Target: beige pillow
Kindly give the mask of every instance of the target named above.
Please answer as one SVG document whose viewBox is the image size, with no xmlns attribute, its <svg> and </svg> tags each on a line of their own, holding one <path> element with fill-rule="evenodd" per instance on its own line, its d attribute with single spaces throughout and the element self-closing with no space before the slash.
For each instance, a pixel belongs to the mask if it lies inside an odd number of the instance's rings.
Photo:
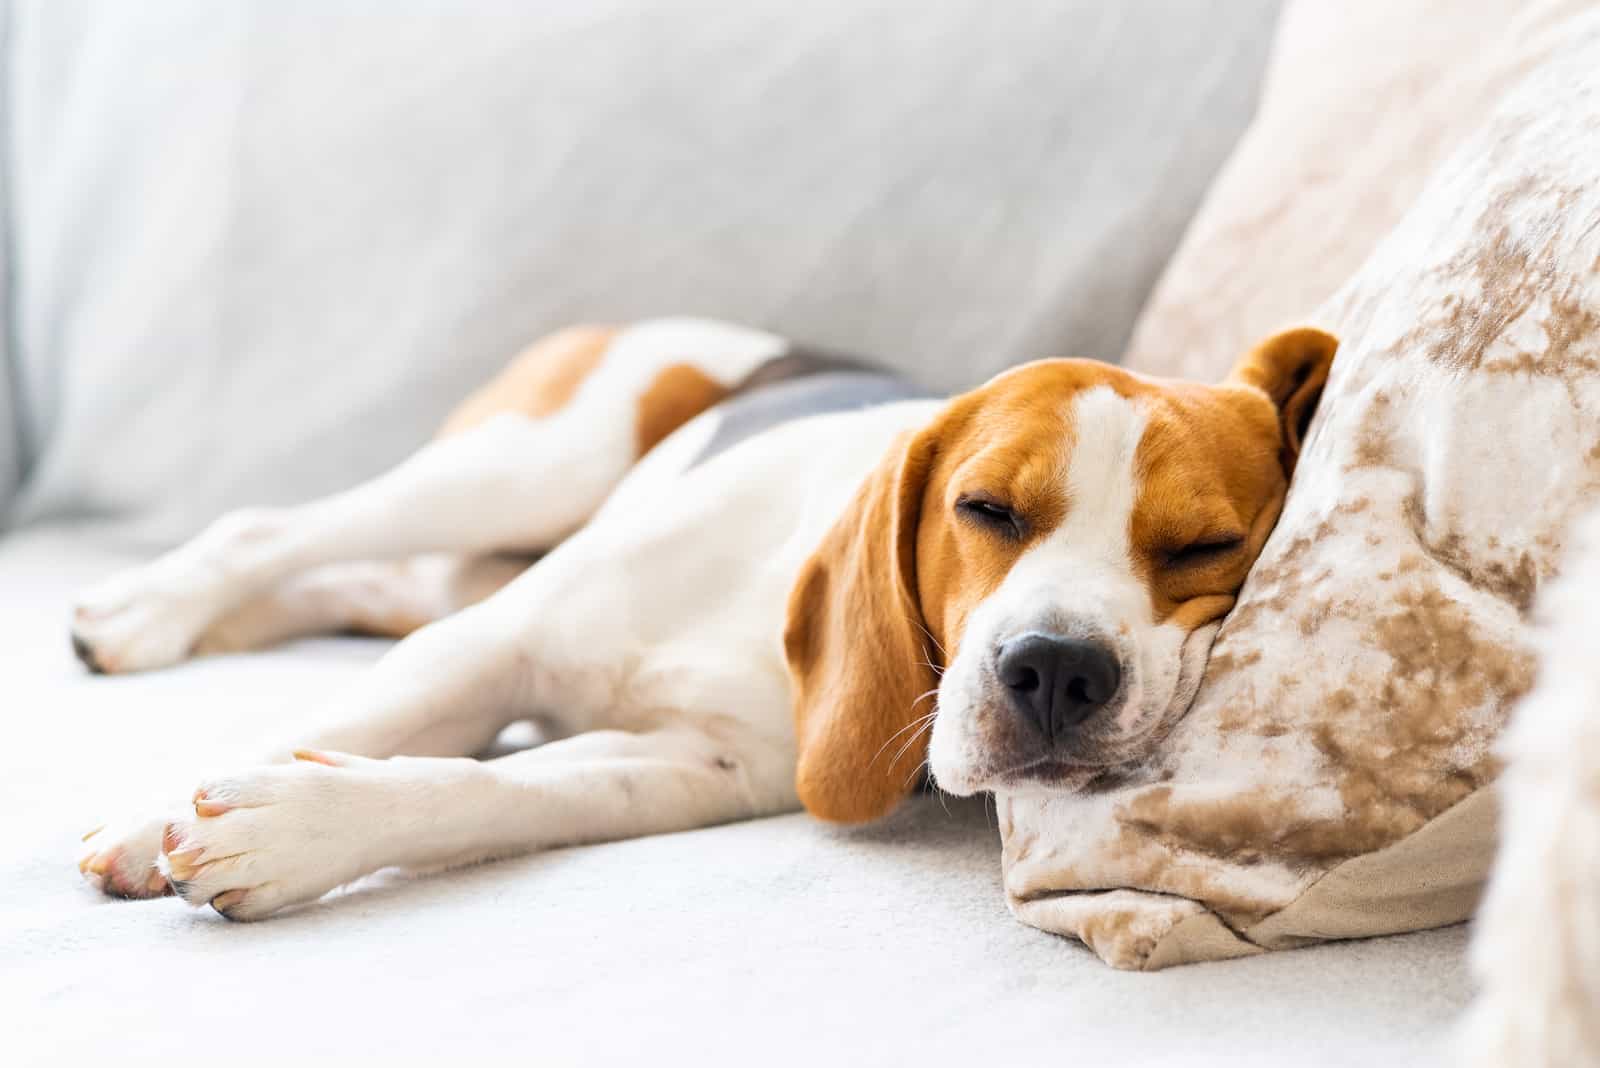
<svg viewBox="0 0 1600 1068">
<path fill-rule="evenodd" d="M 1316 318 L 1343 339 L 1280 521 L 1220 633 L 1197 701 L 1152 757 L 1099 795 L 1001 801 L 1006 888 L 1014 911 L 1027 922 L 1082 939 L 1111 964 L 1138 969 L 1450 923 L 1468 916 L 1488 867 L 1492 838 L 1492 740 L 1533 676 L 1525 615 L 1539 582 L 1551 574 L 1568 520 L 1600 490 L 1600 10 L 1567 24 L 1568 43 L 1523 83 L 1442 168 L 1398 227 Z"/>
<path fill-rule="evenodd" d="M 1472 132 L 1503 95 L 1565 39 L 1567 21 L 1593 4 L 1587 0 L 1295 0 L 1283 13 L 1256 118 L 1216 180 L 1138 321 L 1123 362 L 1135 369 L 1211 381 L 1225 373 L 1238 353 L 1287 323 L 1304 320 L 1335 292 L 1401 218 L 1438 164 Z"/>
</svg>

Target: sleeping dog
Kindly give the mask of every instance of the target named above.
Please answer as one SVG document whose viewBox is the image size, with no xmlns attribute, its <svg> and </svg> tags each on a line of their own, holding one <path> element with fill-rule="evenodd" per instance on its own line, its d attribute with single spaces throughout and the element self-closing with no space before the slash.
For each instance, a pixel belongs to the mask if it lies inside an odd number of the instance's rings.
<svg viewBox="0 0 1600 1068">
<path fill-rule="evenodd" d="M 1214 633 L 1276 521 L 1299 446 L 1337 345 L 1327 333 L 1302 327 L 1265 340 L 1218 386 L 1152 379 L 1094 361 L 1048 360 L 1017 367 L 950 401 L 931 399 L 885 371 L 804 351 L 769 333 L 707 321 L 666 319 L 620 329 L 572 328 L 535 344 L 451 416 L 436 439 L 395 470 L 355 489 L 301 507 L 230 514 L 180 549 L 89 592 L 75 607 L 72 644 L 91 670 L 124 673 L 171 665 L 193 654 L 254 648 L 302 634 L 348 630 L 404 637 L 314 731 L 240 773 L 203 780 L 183 810 L 123 820 L 91 833 L 79 868 L 108 893 L 136 897 L 175 892 L 234 919 L 258 919 L 389 865 L 429 870 L 556 846 L 660 833 L 805 808 L 827 821 L 867 821 L 884 814 L 925 775 L 950 794 L 1080 789 L 1148 750 L 1189 706 Z M 558 739 L 494 760 L 473 760 L 514 720 L 543 722 Z"/>
</svg>

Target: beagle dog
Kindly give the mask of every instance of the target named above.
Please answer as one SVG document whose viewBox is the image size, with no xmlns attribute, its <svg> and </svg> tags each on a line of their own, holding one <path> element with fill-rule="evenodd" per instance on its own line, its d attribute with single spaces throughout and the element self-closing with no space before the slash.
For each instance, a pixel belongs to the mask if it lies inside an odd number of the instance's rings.
<svg viewBox="0 0 1600 1068">
<path fill-rule="evenodd" d="M 188 801 L 114 822 L 88 835 L 80 869 L 107 893 L 138 898 L 172 892 L 233 919 L 259 919 L 389 865 L 428 870 L 559 846 L 686 829 L 805 808 L 827 821 L 867 821 L 885 814 L 926 775 L 948 793 L 1075 790 L 1144 753 L 1184 712 L 1197 688 L 1213 635 L 1273 526 L 1337 341 L 1315 328 L 1288 330 L 1254 348 L 1219 386 L 1160 380 L 1083 359 L 1022 365 L 946 402 L 866 365 L 805 352 L 772 334 L 716 322 L 682 319 L 563 331 L 536 344 L 450 416 L 436 440 L 393 471 L 355 489 L 299 507 L 232 513 L 171 554 L 95 588 L 75 605 L 71 641 L 91 670 L 119 674 L 168 666 L 194 654 L 251 649 L 306 634 L 350 630 L 405 638 L 315 725 L 237 773 L 202 779 Z M 556 739 L 499 759 L 475 760 L 511 722 L 533 719 Z"/>
</svg>

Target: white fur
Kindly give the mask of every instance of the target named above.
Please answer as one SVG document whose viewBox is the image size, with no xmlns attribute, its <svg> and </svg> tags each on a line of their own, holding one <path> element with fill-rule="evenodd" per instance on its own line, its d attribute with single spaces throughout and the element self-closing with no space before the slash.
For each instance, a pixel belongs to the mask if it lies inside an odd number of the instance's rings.
<svg viewBox="0 0 1600 1068">
<path fill-rule="evenodd" d="M 972 612 L 959 650 L 940 681 L 937 716 L 930 736 L 929 765 L 940 787 L 959 796 L 994 789 L 1029 790 L 990 759 L 983 742 L 985 716 L 1014 714 L 990 696 L 997 687 L 992 675 L 994 651 L 1006 640 L 1035 629 L 1109 643 L 1123 666 L 1122 702 L 1115 712 L 1115 736 L 1129 749 L 1152 728 L 1175 702 L 1193 695 L 1178 693 L 1186 632 L 1174 625 L 1155 621 L 1148 584 L 1137 572 L 1130 543 L 1131 520 L 1141 487 L 1135 460 L 1147 421 L 1137 403 L 1102 385 L 1075 396 L 1068 420 L 1075 430 L 1069 462 L 1060 475 L 1068 504 L 1064 522 L 1016 561 L 996 591 Z"/>
<path fill-rule="evenodd" d="M 542 560 L 484 602 L 455 612 L 404 639 L 311 733 L 294 736 L 257 766 L 201 784 L 206 803 L 232 806 L 218 815 L 198 807 L 170 821 L 168 870 L 179 893 L 197 905 L 214 900 L 234 918 L 258 918 L 387 865 L 435 868 L 556 845 L 684 829 L 795 808 L 794 739 L 780 631 L 794 574 L 897 433 L 925 424 L 939 405 L 917 402 L 793 421 L 686 471 L 714 426 L 714 412 L 688 423 L 630 471 L 614 437 L 613 389 L 631 401 L 654 376 L 638 370 L 712 352 L 717 376 L 738 377 L 773 354 L 769 336 L 732 328 L 699 332 L 681 323 L 634 328 L 620 336 L 566 413 L 544 421 L 507 416 L 436 444 L 374 483 L 302 508 L 231 518 L 175 553 L 91 593 L 78 612 L 79 635 L 121 671 L 172 662 L 195 646 L 232 648 L 339 615 L 356 598 L 394 599 L 392 588 L 371 582 L 375 561 L 402 557 L 424 580 L 406 592 L 449 612 L 461 599 L 462 565 L 498 548 L 541 548 L 582 524 Z M 114 824 L 88 840 L 84 865 L 112 891 L 138 894 L 158 861 L 165 817 L 155 814 Z M 491 762 L 468 760 L 513 720 L 533 717 L 571 737 Z M 287 760 L 292 746 L 330 752 L 336 765 Z M 430 565 L 409 558 L 439 551 L 452 555 Z"/>
<path fill-rule="evenodd" d="M 1482 990 L 1469 1018 L 1462 1050 L 1467 1062 L 1478 1065 L 1547 1068 L 1600 1064 L 1600 633 L 1596 629 L 1596 606 L 1600 601 L 1600 513 L 1579 524 L 1565 575 L 1545 589 L 1538 606 L 1540 673 L 1536 689 L 1522 702 L 1500 746 L 1509 763 L 1499 785 L 1503 802 L 1500 853 L 1481 912 L 1471 960 Z"/>
<path fill-rule="evenodd" d="M 369 612 L 401 611 L 439 619 L 401 642 L 309 732 L 294 735 L 254 767 L 203 781 L 196 804 L 175 818 L 133 816 L 90 838 L 83 865 L 112 892 L 147 894 L 166 838 L 165 873 L 184 898 L 244 920 L 267 915 L 382 867 L 436 868 L 557 845 L 683 829 L 797 808 L 791 698 L 780 633 L 794 576 L 898 434 L 928 424 L 939 402 L 909 402 L 789 422 L 694 465 L 718 418 L 714 410 L 692 420 L 635 465 L 631 429 L 639 396 L 663 366 L 686 361 L 730 383 L 782 350 L 776 337 L 742 329 L 679 319 L 625 330 L 562 412 L 540 420 L 510 414 L 429 446 L 387 475 L 346 493 L 296 508 L 231 516 L 176 552 L 92 592 L 77 609 L 76 632 L 106 668 L 128 671 L 171 663 L 195 650 L 243 648 Z M 1038 625 L 1107 641 L 1120 655 L 1126 696 L 1103 733 L 1134 745 L 1175 699 L 1181 638 L 1156 622 L 1127 540 L 1139 489 L 1134 461 L 1146 420 L 1136 404 L 1104 387 L 1073 399 L 1071 464 L 1060 473 L 1070 504 L 1065 522 L 1019 560 L 996 594 L 978 608 L 943 685 L 933 735 L 933 771 L 947 790 L 992 788 L 972 739 L 990 650 L 1003 638 Z M 543 720 L 561 740 L 488 762 L 471 761 L 512 721 Z M 473 588 L 506 581 L 500 550 L 543 550 L 549 554 L 483 601 Z M 319 751 L 311 760 L 290 760 L 294 746 Z"/>
<path fill-rule="evenodd" d="M 643 322 L 620 332 L 567 406 L 543 420 L 504 414 L 471 431 L 431 443 L 392 471 L 355 489 L 303 506 L 278 511 L 256 510 L 227 515 L 198 537 L 146 567 L 118 576 L 86 593 L 76 605 L 74 630 L 110 671 L 139 671 L 171 665 L 188 655 L 210 627 L 250 600 L 268 594 L 285 580 L 326 564 L 447 552 L 468 556 L 545 549 L 585 524 L 629 472 L 634 460 L 636 404 L 642 392 L 666 366 L 687 361 L 727 386 L 787 348 L 782 338 L 764 332 L 708 320 L 680 318 Z"/>
</svg>

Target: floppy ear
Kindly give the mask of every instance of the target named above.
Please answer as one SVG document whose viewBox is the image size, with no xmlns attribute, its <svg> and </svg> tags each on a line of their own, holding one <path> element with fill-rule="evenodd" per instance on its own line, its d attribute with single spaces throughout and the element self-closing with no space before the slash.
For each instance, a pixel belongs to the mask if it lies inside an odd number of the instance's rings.
<svg viewBox="0 0 1600 1068">
<path fill-rule="evenodd" d="M 1228 381 L 1254 387 L 1264 391 L 1279 411 L 1280 437 L 1280 458 L 1286 474 L 1292 474 L 1306 430 L 1314 414 L 1339 344 L 1333 335 L 1314 327 L 1300 327 L 1282 331 L 1259 343 L 1241 359 L 1230 374 Z"/>
<path fill-rule="evenodd" d="M 914 725 L 919 713 L 932 712 L 930 690 L 938 684 L 931 666 L 935 643 L 927 637 L 917 591 L 915 555 L 921 504 L 934 452 L 935 434 L 927 431 L 897 439 L 799 572 L 788 601 L 784 646 L 792 688 L 798 745 L 796 783 L 800 800 L 812 814 L 830 821 L 861 822 L 885 815 L 908 791 L 926 753 L 926 735 Z"/>
</svg>

